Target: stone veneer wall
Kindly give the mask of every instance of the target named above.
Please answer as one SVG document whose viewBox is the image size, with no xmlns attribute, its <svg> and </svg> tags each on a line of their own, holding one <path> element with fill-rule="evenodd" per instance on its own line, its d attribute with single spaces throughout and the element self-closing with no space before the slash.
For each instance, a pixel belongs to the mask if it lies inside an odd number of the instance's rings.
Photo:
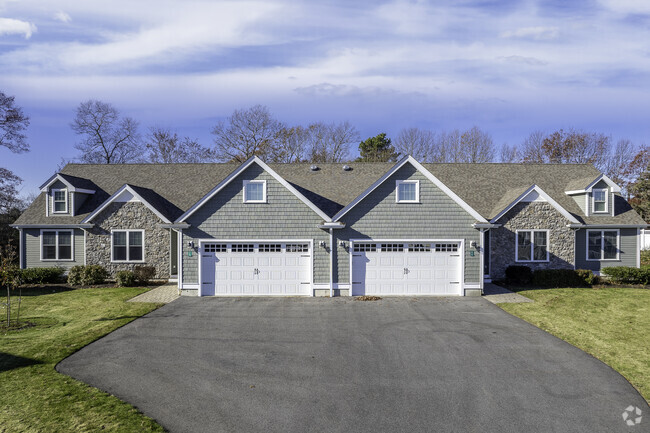
<svg viewBox="0 0 650 433">
<path fill-rule="evenodd" d="M 93 220 L 95 227 L 88 230 L 86 240 L 86 264 L 98 264 L 104 266 L 113 277 L 116 272 L 123 270 L 131 270 L 138 265 L 154 266 L 156 270 L 156 278 L 168 278 L 170 274 L 170 235 L 168 230 L 156 226 L 163 222 L 141 202 L 128 202 L 124 203 L 112 203 Z M 144 263 L 111 263 L 111 229 L 144 229 Z"/>
<path fill-rule="evenodd" d="M 542 202 L 518 203 L 500 219 L 501 227 L 491 230 L 490 275 L 492 279 L 501 279 L 505 277 L 505 269 L 511 265 L 522 265 L 530 267 L 532 270 L 543 269 L 574 268 L 574 231 L 566 226 L 569 221 L 563 216 L 549 203 Z M 515 255 L 516 229 L 549 230 L 549 262 L 516 262 Z"/>
</svg>

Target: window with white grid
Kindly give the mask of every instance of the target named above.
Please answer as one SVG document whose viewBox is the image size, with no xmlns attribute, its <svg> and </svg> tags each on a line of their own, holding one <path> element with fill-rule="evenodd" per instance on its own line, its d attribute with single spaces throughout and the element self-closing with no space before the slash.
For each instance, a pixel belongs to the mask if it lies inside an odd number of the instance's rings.
<svg viewBox="0 0 650 433">
<path fill-rule="evenodd" d="M 435 246 L 435 251 L 438 252 L 457 252 L 458 250 L 458 244 L 454 243 L 436 243 Z"/>
<path fill-rule="evenodd" d="M 281 244 L 275 244 L 267 243 L 269 244 L 264 243 L 266 244 L 259 244 L 258 251 L 261 252 L 281 252 L 282 248 Z"/>
<path fill-rule="evenodd" d="M 409 244 L 408 247 L 409 252 L 430 252 L 431 250 L 431 244 L 427 243 L 416 243 L 412 244 Z"/>
<path fill-rule="evenodd" d="M 375 252 L 377 249 L 377 244 L 373 243 L 355 243 L 354 246 L 354 251 L 357 252 Z"/>
<path fill-rule="evenodd" d="M 309 245 L 307 244 L 286 244 L 286 252 L 308 252 L 309 250 Z"/>
<path fill-rule="evenodd" d="M 254 244 L 232 244 L 231 251 L 234 252 L 253 252 L 254 250 Z"/>
<path fill-rule="evenodd" d="M 400 252 L 404 251 L 404 244 L 400 243 L 382 243 L 381 246 L 381 251 L 384 252 Z"/>
<path fill-rule="evenodd" d="M 226 252 L 227 249 L 226 244 L 204 244 L 203 248 L 205 252 Z"/>
</svg>

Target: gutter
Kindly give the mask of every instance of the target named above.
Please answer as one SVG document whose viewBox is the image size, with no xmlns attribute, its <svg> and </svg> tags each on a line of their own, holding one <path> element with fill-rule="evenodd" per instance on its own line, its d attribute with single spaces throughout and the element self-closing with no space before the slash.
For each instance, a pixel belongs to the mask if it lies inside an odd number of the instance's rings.
<svg viewBox="0 0 650 433">
<path fill-rule="evenodd" d="M 180 230 L 189 228 L 191 224 L 185 223 L 165 223 L 161 224 L 157 224 L 157 227 L 163 228 L 176 229 L 180 229 Z"/>
<path fill-rule="evenodd" d="M 587 228 L 643 228 L 647 228 L 649 224 L 642 224 L 644 225 L 636 224 L 627 224 L 629 225 L 623 224 L 567 224 L 566 226 L 572 229 Z"/>
<path fill-rule="evenodd" d="M 88 229 L 94 227 L 94 224 L 10 224 L 9 226 L 13 228 L 19 229 L 40 228 L 71 228 Z"/>
</svg>

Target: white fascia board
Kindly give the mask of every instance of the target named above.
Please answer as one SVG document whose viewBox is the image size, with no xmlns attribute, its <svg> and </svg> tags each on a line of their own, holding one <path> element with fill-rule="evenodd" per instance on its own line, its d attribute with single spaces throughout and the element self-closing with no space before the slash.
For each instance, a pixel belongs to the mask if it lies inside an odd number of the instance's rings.
<svg viewBox="0 0 650 433">
<path fill-rule="evenodd" d="M 572 228 L 605 229 L 612 228 L 610 229 L 623 228 L 631 228 L 646 229 L 648 226 L 648 224 L 642 224 L 644 225 L 636 224 L 619 224 L 613 223 L 615 224 L 568 224 L 567 227 Z"/>
<path fill-rule="evenodd" d="M 610 179 L 610 178 L 603 174 L 601 174 L 585 188 L 585 192 L 591 192 L 593 188 L 599 181 L 603 180 L 612 190 L 612 192 L 619 192 L 620 194 L 621 189 L 617 184 Z"/>
<path fill-rule="evenodd" d="M 588 192 L 584 190 L 572 190 L 570 191 L 565 191 L 565 194 L 568 195 L 574 195 L 585 194 Z"/>
<path fill-rule="evenodd" d="M 88 223 L 118 197 L 122 192 L 127 191 L 139 200 L 150 210 L 159 217 L 162 221 L 171 225 L 171 221 L 168 219 L 140 195 L 132 188 L 127 184 L 125 184 L 120 188 L 112 195 L 101 205 L 81 222 L 84 223 Z"/>
<path fill-rule="evenodd" d="M 441 190 L 478 221 L 485 223 L 489 222 L 481 215 L 464 201 L 417 161 L 412 156 L 408 155 L 396 164 L 378 180 L 332 218 L 334 222 L 341 218 L 350 210 L 408 162 L 410 163 Z"/>
<path fill-rule="evenodd" d="M 505 214 L 517 204 L 524 198 L 533 191 L 535 191 L 557 210 L 559 212 L 572 223 L 577 224 L 581 224 L 578 220 L 561 206 L 547 194 L 538 186 L 534 184 L 530 187 L 523 193 L 511 203 L 507 206 L 496 216 L 489 222 L 495 223 Z"/>
<path fill-rule="evenodd" d="M 95 194 L 95 190 L 89 190 L 80 188 L 76 188 L 58 173 L 57 173 L 52 176 L 42 185 L 40 187 L 41 192 L 47 192 L 48 188 L 57 181 L 60 181 L 66 185 L 67 189 L 71 192 L 78 192 L 88 194 Z"/>
<path fill-rule="evenodd" d="M 501 227 L 501 224 L 487 223 L 478 223 L 478 222 L 471 225 L 475 228 L 482 229 L 496 228 Z"/>
<path fill-rule="evenodd" d="M 214 188 L 174 222 L 179 223 L 183 222 L 204 204 L 222 190 L 226 186 L 251 165 L 256 162 L 259 166 L 302 201 L 322 218 L 327 222 L 331 222 L 330 217 L 298 191 L 260 159 L 256 156 L 252 156 L 229 175 Z"/>
<path fill-rule="evenodd" d="M 50 228 L 54 229 L 57 228 L 68 229 L 73 228 L 86 229 L 94 227 L 94 224 L 86 224 L 80 223 L 82 224 L 10 224 L 9 226 L 13 228 L 19 229 L 34 228 L 45 228 L 43 229 Z"/>
</svg>

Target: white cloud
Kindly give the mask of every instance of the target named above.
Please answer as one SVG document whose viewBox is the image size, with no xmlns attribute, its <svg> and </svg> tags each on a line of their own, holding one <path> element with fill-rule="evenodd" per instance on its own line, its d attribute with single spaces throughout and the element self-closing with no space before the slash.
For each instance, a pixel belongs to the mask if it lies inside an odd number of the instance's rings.
<svg viewBox="0 0 650 433">
<path fill-rule="evenodd" d="M 539 40 L 551 40 L 559 38 L 559 27 L 547 27 L 539 26 L 537 27 L 528 27 L 520 28 L 503 32 L 500 36 L 503 38 L 515 38 Z"/>
<path fill-rule="evenodd" d="M 0 35 L 24 35 L 25 39 L 29 39 L 32 35 L 32 33 L 37 31 L 37 27 L 32 23 L 15 19 L 7 18 L 0 18 Z"/>
<path fill-rule="evenodd" d="M 601 0 L 601 4 L 607 8 L 614 12 L 628 14 L 650 14 L 650 2 L 638 0 Z"/>
<path fill-rule="evenodd" d="M 64 23 L 68 23 L 72 20 L 69 14 L 63 11 L 57 11 L 53 16 L 54 20 L 60 21 Z"/>
</svg>

